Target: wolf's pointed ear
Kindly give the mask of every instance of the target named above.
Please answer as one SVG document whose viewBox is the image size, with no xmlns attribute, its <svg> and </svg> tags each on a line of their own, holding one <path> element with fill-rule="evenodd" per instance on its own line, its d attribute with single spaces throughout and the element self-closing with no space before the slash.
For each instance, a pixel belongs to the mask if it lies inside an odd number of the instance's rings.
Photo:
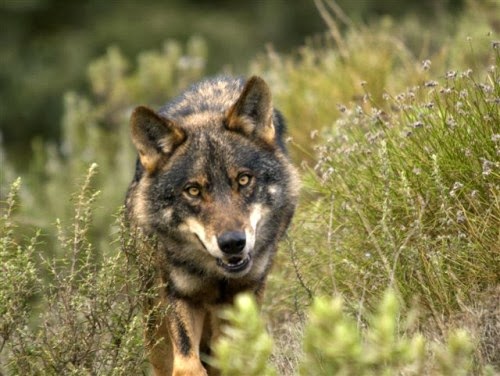
<svg viewBox="0 0 500 376">
<path fill-rule="evenodd" d="M 226 114 L 226 125 L 227 129 L 239 132 L 249 137 L 254 137 L 262 141 L 271 146 L 275 145 L 276 141 L 276 131 L 273 122 L 273 110 L 271 94 L 269 87 L 263 79 L 257 76 L 253 76 L 247 81 L 239 98 Z"/>
<path fill-rule="evenodd" d="M 171 153 L 185 140 L 185 133 L 171 121 L 161 116 L 154 111 L 144 106 L 139 106 L 132 113 L 130 122 L 131 128 L 132 140 L 138 152 L 141 163 L 146 170 L 150 173 L 156 171 L 160 163 L 166 160 Z"/>
</svg>

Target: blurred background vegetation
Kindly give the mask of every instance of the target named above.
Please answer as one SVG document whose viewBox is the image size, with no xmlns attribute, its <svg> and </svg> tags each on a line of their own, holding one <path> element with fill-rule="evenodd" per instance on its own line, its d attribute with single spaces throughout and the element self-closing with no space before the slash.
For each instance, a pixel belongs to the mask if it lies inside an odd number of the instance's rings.
<svg viewBox="0 0 500 376">
<path fill-rule="evenodd" d="M 2 29 L 0 36 L 0 131 L 12 161 L 24 169 L 31 155 L 30 141 L 34 138 L 59 141 L 61 137 L 62 94 L 69 88 L 86 93 L 90 91 L 86 75 L 88 63 L 105 52 L 110 45 L 117 46 L 127 58 L 132 59 L 141 51 L 156 49 L 169 38 L 184 43 L 193 35 L 201 36 L 206 43 L 209 54 L 204 73 L 211 74 L 227 71 L 245 74 L 249 60 L 259 53 L 264 53 L 267 44 L 280 53 L 304 43 L 306 39 L 316 40 L 326 28 L 313 0 L 284 1 L 280 0 L 235 2 L 230 0 L 205 1 L 201 0 L 151 0 L 137 1 L 129 0 L 111 1 L 89 0 L 76 1 L 54 0 L 1 0 L 0 5 L 0 22 Z M 415 17 L 430 25 L 436 23 L 445 14 L 458 14 L 463 10 L 465 0 L 401 0 L 358 1 L 342 0 L 337 2 L 353 21 L 372 21 L 386 15 L 396 18 Z"/>
</svg>

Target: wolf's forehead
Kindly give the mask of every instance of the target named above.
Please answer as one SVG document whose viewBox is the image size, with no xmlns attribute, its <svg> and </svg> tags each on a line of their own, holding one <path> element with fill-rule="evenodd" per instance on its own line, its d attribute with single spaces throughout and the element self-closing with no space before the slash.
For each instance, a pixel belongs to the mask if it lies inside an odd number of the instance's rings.
<svg viewBox="0 0 500 376">
<path fill-rule="evenodd" d="M 193 157 L 193 168 L 205 171 L 220 170 L 238 163 L 238 158 L 236 158 L 236 150 L 237 146 L 230 139 L 216 133 L 211 135 L 209 132 L 200 132 L 192 143 L 191 145 L 191 149 Z"/>
<path fill-rule="evenodd" d="M 191 172 L 202 176 L 209 180 L 220 180 L 233 175 L 239 170 L 243 168 L 248 168 L 259 158 L 257 149 L 250 144 L 234 138 L 229 134 L 225 134 L 219 131 L 213 132 L 202 132 L 195 137 L 190 146 Z"/>
</svg>

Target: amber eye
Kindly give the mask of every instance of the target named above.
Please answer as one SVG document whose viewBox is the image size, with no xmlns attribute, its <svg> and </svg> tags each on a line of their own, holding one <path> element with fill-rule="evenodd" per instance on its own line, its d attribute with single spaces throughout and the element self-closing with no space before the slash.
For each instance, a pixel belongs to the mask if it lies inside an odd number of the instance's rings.
<svg viewBox="0 0 500 376">
<path fill-rule="evenodd" d="M 239 186 L 244 187 L 242 186 L 246 186 L 250 183 L 251 179 L 251 176 L 248 174 L 241 174 L 238 178 L 238 182 Z"/>
<path fill-rule="evenodd" d="M 190 186 L 186 188 L 185 191 L 190 197 L 199 197 L 201 193 L 200 189 L 198 187 L 194 186 Z"/>
</svg>

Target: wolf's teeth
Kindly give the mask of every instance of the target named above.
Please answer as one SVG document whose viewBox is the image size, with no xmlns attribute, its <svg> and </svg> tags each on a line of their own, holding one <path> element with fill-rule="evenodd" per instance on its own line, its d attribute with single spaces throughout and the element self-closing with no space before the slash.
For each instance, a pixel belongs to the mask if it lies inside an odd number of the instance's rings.
<svg viewBox="0 0 500 376">
<path fill-rule="evenodd" d="M 240 271 L 240 269 L 245 269 L 250 263 L 250 256 L 243 257 L 243 258 L 235 256 L 236 257 L 231 257 L 227 259 L 218 258 L 217 260 L 217 264 L 230 272 Z"/>
<path fill-rule="evenodd" d="M 240 265 L 246 260 L 243 258 L 230 258 L 227 263 L 230 265 L 235 266 Z"/>
</svg>

